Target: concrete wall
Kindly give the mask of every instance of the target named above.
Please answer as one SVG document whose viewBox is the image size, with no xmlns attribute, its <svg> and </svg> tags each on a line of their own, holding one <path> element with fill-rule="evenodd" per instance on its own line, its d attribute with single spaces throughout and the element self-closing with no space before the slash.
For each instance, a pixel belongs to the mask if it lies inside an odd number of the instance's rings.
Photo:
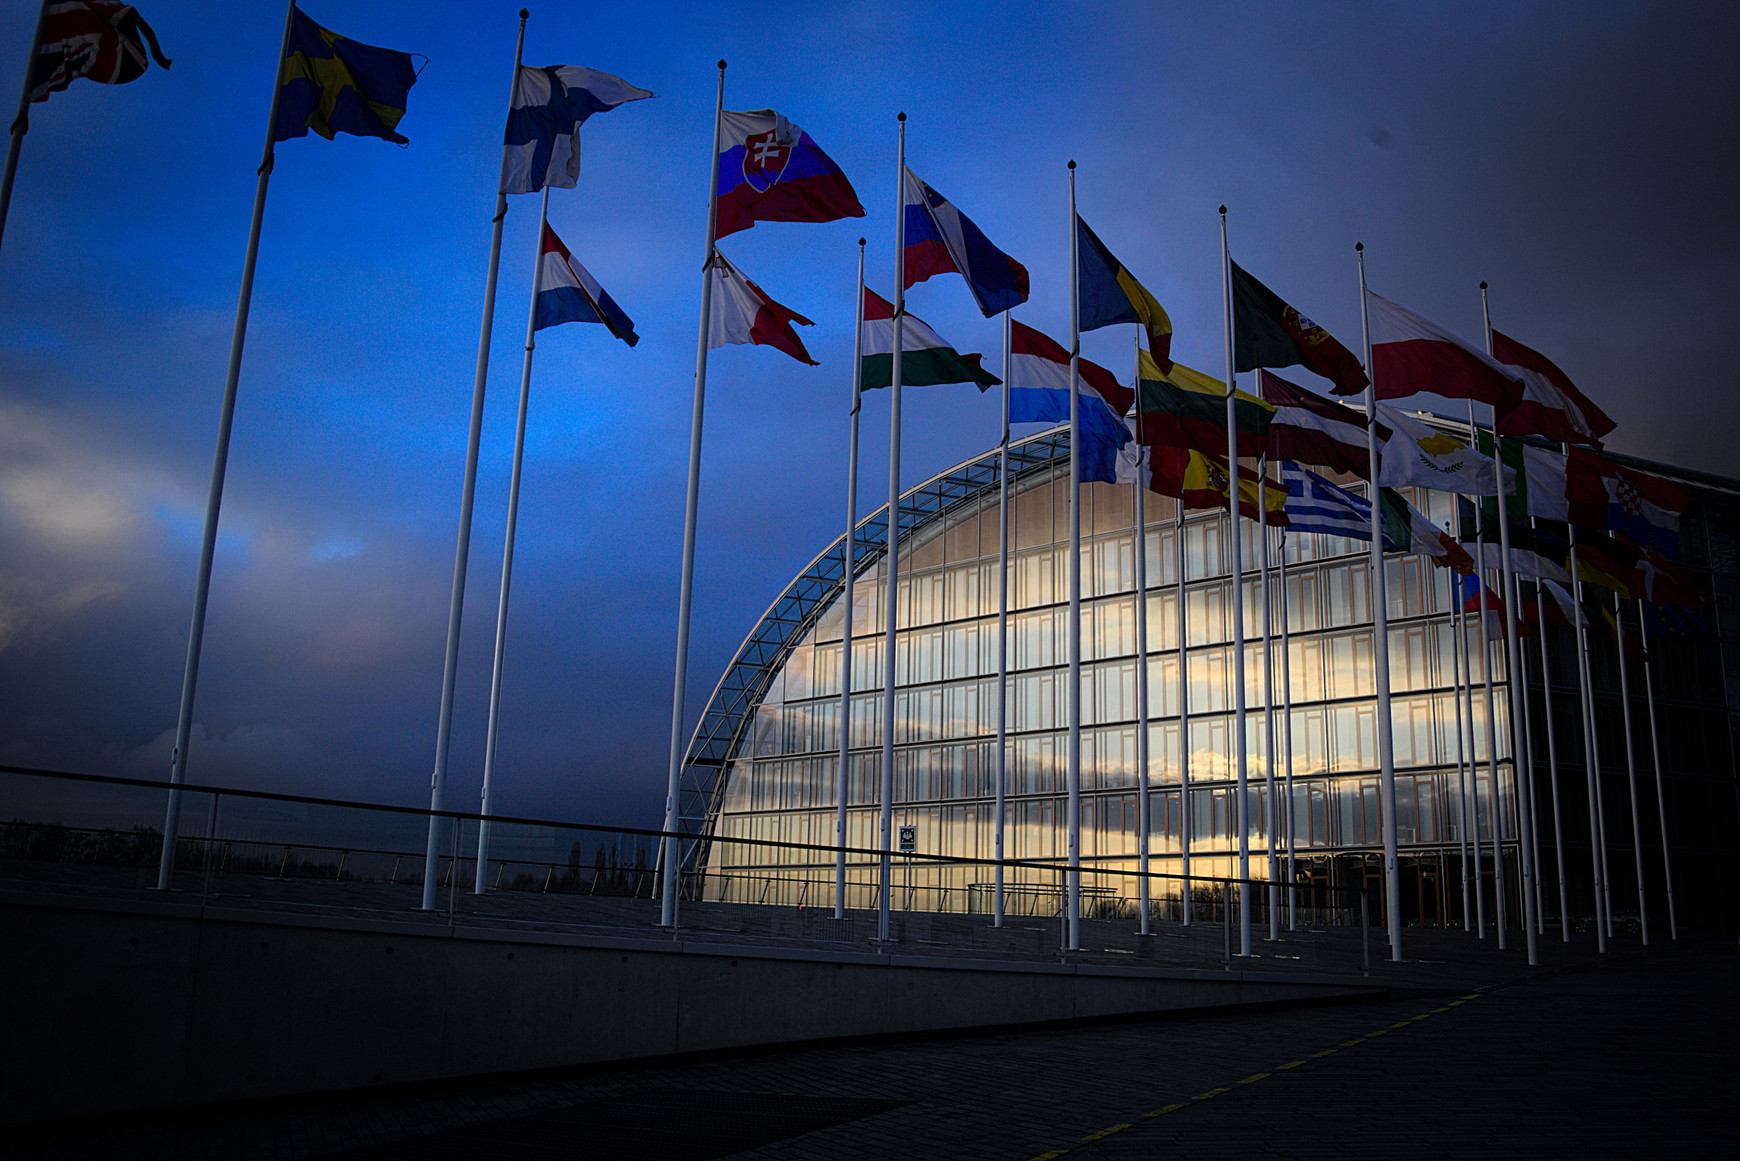
<svg viewBox="0 0 1740 1161">
<path fill-rule="evenodd" d="M 590 938 L 438 926 L 427 922 L 365 923 L 256 911 L 199 910 L 198 906 L 11 896 L 0 901 L 0 1028 L 5 1028 L 0 1122 L 263 1097 L 816 1039 L 991 1026 L 1368 993 L 1381 986 L 1360 978 L 996 962 L 679 942 L 655 938 Z"/>
</svg>

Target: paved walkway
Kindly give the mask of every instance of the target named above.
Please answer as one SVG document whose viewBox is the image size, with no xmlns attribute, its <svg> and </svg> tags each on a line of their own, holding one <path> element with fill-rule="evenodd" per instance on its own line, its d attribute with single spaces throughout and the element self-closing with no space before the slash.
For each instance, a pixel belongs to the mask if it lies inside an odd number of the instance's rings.
<svg viewBox="0 0 1740 1161">
<path fill-rule="evenodd" d="M 1643 950 L 1626 940 L 1603 962 L 1581 954 L 1558 970 L 1450 993 L 1416 988 L 1385 1002 L 1242 1013 L 1069 1029 L 771 1053 L 687 1064 L 586 1071 L 283 1102 L 251 1108 L 116 1119 L 10 1142 L 17 1158 L 400 1158 L 541 1161 L 546 1158 L 776 1159 L 847 1158 L 1047 1159 L 1321 1157 L 1635 1157 L 1726 1154 L 1734 1145 L 1730 1111 L 1740 1083 L 1740 1007 L 1735 1001 L 1740 962 L 1731 940 L 1687 940 Z"/>
</svg>

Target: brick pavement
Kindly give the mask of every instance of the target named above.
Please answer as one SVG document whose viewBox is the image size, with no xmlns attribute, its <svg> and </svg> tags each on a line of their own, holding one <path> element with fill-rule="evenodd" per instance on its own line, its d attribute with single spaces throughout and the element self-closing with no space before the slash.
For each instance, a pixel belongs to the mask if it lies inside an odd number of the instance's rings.
<svg viewBox="0 0 1740 1161">
<path fill-rule="evenodd" d="M 1586 954 L 1560 957 L 1560 970 L 1520 977 L 1507 987 L 1488 969 L 1483 992 L 1468 991 L 1469 969 L 1457 993 L 1405 992 L 1386 1002 L 1249 1012 L 946 1039 L 775 1052 L 698 1062 L 491 1080 L 112 1121 L 13 1143 L 12 1157 L 37 1158 L 312 1158 L 368 1148 L 375 1157 L 653 1157 L 658 1139 L 691 1142 L 662 1155 L 700 1160 L 746 1143 L 721 1132 L 708 1152 L 706 1111 L 733 1093 L 752 1099 L 884 1101 L 889 1107 L 732 1154 L 739 1161 L 888 1157 L 1092 1161 L 1146 1157 L 1678 1156 L 1710 1151 L 1736 1087 L 1735 1045 L 1740 1023 L 1732 997 L 1740 965 L 1731 940 L 1682 942 L 1641 951 L 1624 943 L 1603 963 Z M 556 1114 L 563 1129 L 531 1143 L 527 1117 Z M 636 1106 L 659 1109 L 640 1137 L 621 1135 Z"/>
</svg>

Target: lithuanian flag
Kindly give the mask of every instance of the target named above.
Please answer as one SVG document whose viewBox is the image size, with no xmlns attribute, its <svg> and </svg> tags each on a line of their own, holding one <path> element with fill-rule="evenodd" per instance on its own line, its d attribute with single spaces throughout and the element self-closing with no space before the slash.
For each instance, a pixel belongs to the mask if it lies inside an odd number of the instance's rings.
<svg viewBox="0 0 1740 1161">
<path fill-rule="evenodd" d="M 1195 448 L 1224 458 L 1227 445 L 1225 384 L 1220 381 L 1177 362 L 1165 372 L 1145 350 L 1139 354 L 1137 410 L 1140 418 L 1141 443 L 1157 447 Z M 1277 408 L 1252 394 L 1235 392 L 1234 413 L 1238 434 L 1239 455 L 1257 457 L 1266 451 L 1269 424 Z"/>
</svg>

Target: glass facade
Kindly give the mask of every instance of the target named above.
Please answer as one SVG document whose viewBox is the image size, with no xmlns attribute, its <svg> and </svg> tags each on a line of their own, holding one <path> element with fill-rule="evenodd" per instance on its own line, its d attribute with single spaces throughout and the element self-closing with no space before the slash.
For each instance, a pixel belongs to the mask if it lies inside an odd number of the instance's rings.
<svg viewBox="0 0 1740 1161">
<path fill-rule="evenodd" d="M 1146 495 L 1146 526 L 1137 533 L 1130 485 L 1082 486 L 1082 859 L 1085 868 L 1135 867 L 1139 788 L 1137 666 L 1147 666 L 1151 869 L 1178 873 L 1187 833 L 1194 876 L 1237 873 L 1231 601 L 1244 602 L 1249 840 L 1252 878 L 1268 876 L 1268 768 L 1285 793 L 1281 635 L 1282 605 L 1287 622 L 1293 800 L 1277 802 L 1282 857 L 1290 836 L 1301 884 L 1373 886 L 1380 877 L 1379 778 L 1370 565 L 1366 542 L 1269 529 L 1271 562 L 1286 562 L 1285 600 L 1276 570 L 1269 573 L 1274 655 L 1272 699 L 1266 695 L 1258 527 L 1240 520 L 1244 577 L 1232 583 L 1226 514 L 1190 511 L 1179 529 L 1173 500 Z M 998 495 L 993 482 L 914 523 L 900 542 L 893 826 L 914 826 L 920 854 L 993 858 L 998 626 Z M 1418 555 L 1385 558 L 1394 756 L 1404 918 L 1411 923 L 1460 923 L 1464 795 L 1477 795 L 1480 839 L 1489 844 L 1492 797 L 1482 684 L 1489 668 L 1495 686 L 1499 827 L 1505 851 L 1504 877 L 1515 922 L 1518 821 L 1501 639 L 1481 650 L 1472 616 L 1467 638 L 1476 691 L 1457 737 L 1453 574 Z M 845 783 L 848 847 L 877 848 L 883 711 L 885 572 L 879 560 L 858 571 L 853 598 L 850 713 L 841 721 L 843 607 L 837 587 L 799 633 L 744 717 L 708 808 L 707 831 L 720 837 L 824 845 L 834 844 L 841 728 L 851 749 Z M 1068 457 L 1060 456 L 1011 478 L 1005 836 L 1007 858 L 1058 861 L 1066 856 Z M 709 895 L 789 902 L 831 899 L 833 854 L 816 850 L 807 864 L 733 843 L 704 847 Z M 928 867 L 915 871 L 908 906 L 951 910 L 981 909 L 988 867 Z M 1557 713 L 1560 762 L 1580 749 L 1575 702 Z M 849 861 L 854 906 L 870 905 L 875 859 Z M 1439 525 L 1449 520 L 1453 496 L 1412 489 L 1408 498 Z M 1734 783 L 1725 707 L 1716 714 L 1730 800 Z M 1088 876 L 1100 891 L 1134 894 L 1134 879 Z M 1147 656 L 1136 650 L 1136 600 L 1147 602 Z M 1536 791 L 1536 840 L 1550 828 L 1544 784 Z M 1538 642 L 1525 642 L 1524 672 L 1539 683 Z M 1136 552 L 1146 553 L 1147 593 L 1136 593 Z M 1010 882 L 1056 883 L 1055 877 L 1011 870 Z M 1560 668 L 1569 666 L 1568 639 L 1549 638 Z M 1544 707 L 1536 705 L 1531 723 L 1544 752 Z M 1181 796 L 1181 754 L 1189 753 L 1189 801 Z M 1182 600 L 1185 662 L 1180 680 L 1178 602 Z M 1188 728 L 1180 730 L 1180 690 L 1188 697 Z M 1271 699 L 1276 742 L 1266 736 Z"/>
</svg>

